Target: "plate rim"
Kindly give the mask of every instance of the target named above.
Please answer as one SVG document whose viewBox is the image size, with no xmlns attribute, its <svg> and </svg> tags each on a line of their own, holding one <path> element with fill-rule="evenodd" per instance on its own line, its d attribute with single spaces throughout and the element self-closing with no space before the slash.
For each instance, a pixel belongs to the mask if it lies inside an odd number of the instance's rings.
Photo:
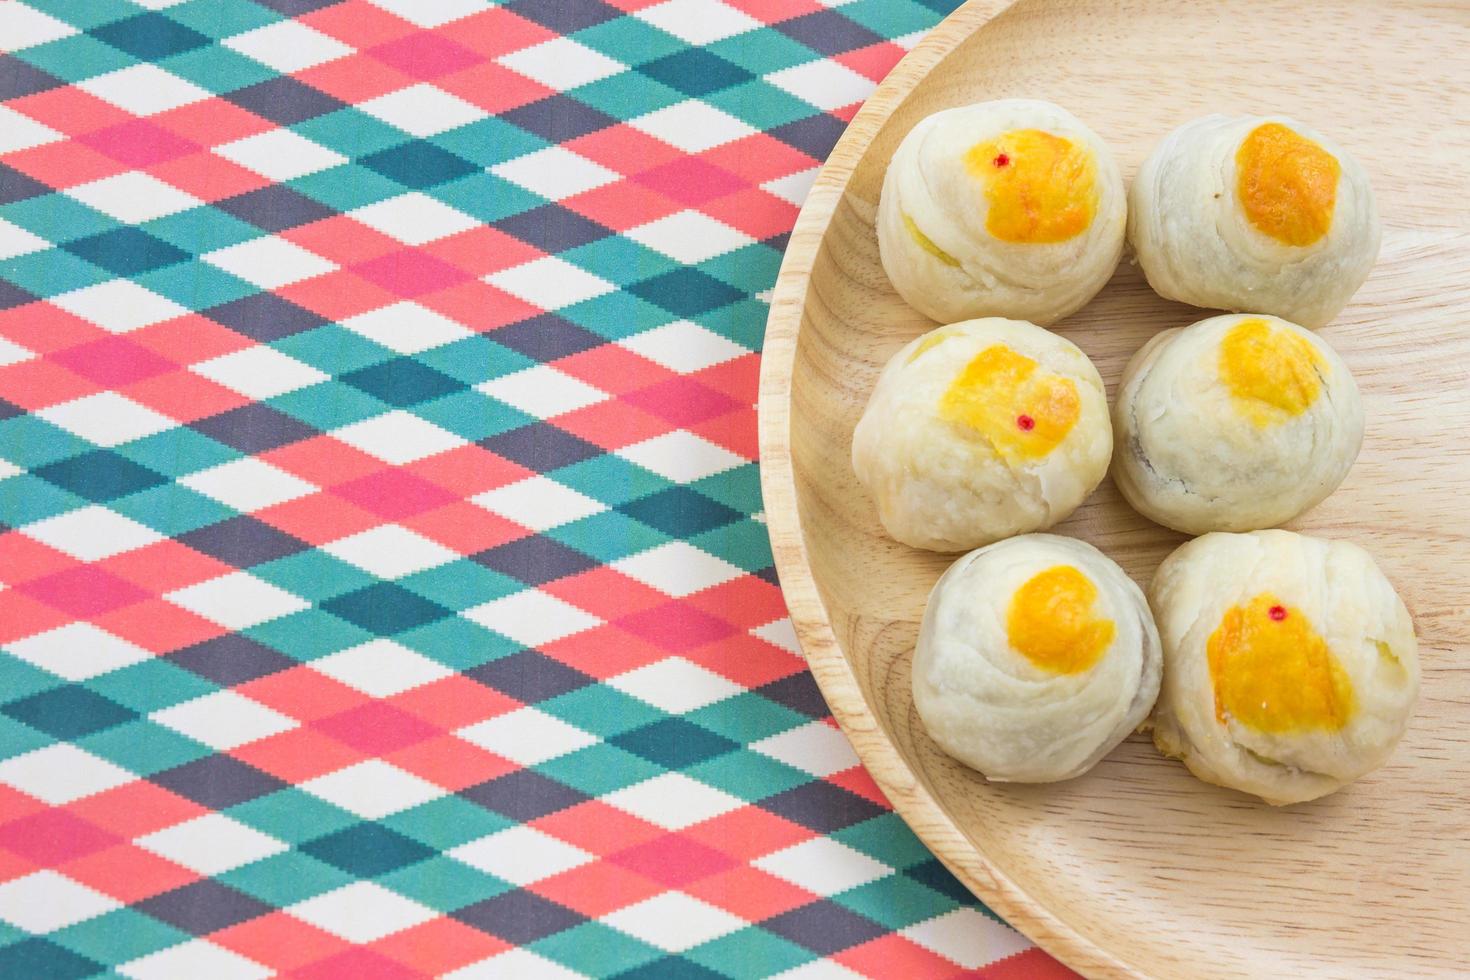
<svg viewBox="0 0 1470 980">
<path fill-rule="evenodd" d="M 790 436 L 792 381 L 796 349 L 815 259 L 852 174 L 880 128 L 924 78 L 956 47 L 1020 0 L 968 0 L 940 23 L 894 67 L 851 121 L 820 170 L 795 222 L 772 294 L 763 343 L 758 398 L 760 485 L 775 567 L 799 645 L 835 720 L 890 803 L 931 852 L 992 910 L 1065 965 L 1087 976 L 1139 977 L 1144 976 L 1070 926 L 1018 885 L 967 838 L 916 776 L 870 710 L 828 618 L 810 566 L 798 509 Z"/>
</svg>

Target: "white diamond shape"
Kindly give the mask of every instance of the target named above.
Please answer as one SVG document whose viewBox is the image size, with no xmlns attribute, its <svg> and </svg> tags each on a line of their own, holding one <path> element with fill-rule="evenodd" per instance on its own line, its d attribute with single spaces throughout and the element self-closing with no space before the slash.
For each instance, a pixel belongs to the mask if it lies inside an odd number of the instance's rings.
<svg viewBox="0 0 1470 980">
<path fill-rule="evenodd" d="M 682 658 L 670 657 L 606 680 L 607 685 L 673 714 L 682 714 L 738 694 L 743 688 L 721 676 Z"/>
<path fill-rule="evenodd" d="M 684 541 L 673 541 L 666 544 L 613 562 L 611 567 L 638 581 L 676 597 L 683 597 L 730 580 L 744 574 L 743 570 Z"/>
<path fill-rule="evenodd" d="M 225 689 L 153 712 L 149 717 L 151 721 L 169 728 L 217 750 L 226 750 L 299 727 L 298 721 L 231 690 Z"/>
<path fill-rule="evenodd" d="M 152 64 L 144 63 L 106 73 L 75 83 L 77 87 L 103 100 L 139 116 L 148 116 L 207 98 L 210 92 Z"/>
<path fill-rule="evenodd" d="M 0 36 L 3 40 L 0 49 L 11 52 L 77 34 L 77 28 L 18 2 L 0 3 Z M 5 130 L 0 124 L 0 133 Z"/>
<path fill-rule="evenodd" d="M 962 907 L 940 916 L 903 928 L 899 933 L 924 948 L 958 964 L 965 969 L 972 970 L 1031 948 L 1031 943 L 1016 931 L 973 908 Z"/>
<path fill-rule="evenodd" d="M 371 0 L 375 5 L 396 15 L 420 27 L 431 28 L 483 11 L 495 5 L 489 0 Z"/>
<path fill-rule="evenodd" d="M 727 450 L 684 430 L 677 430 L 615 451 L 622 457 L 674 482 L 689 483 L 745 463 L 744 459 Z"/>
<path fill-rule="evenodd" d="M 300 788 L 362 818 L 377 819 L 446 795 L 446 790 L 379 759 L 371 759 L 301 783 Z"/>
<path fill-rule="evenodd" d="M 330 376 L 263 343 L 192 365 L 191 371 L 256 400 L 262 400 L 328 380 Z"/>
<path fill-rule="evenodd" d="M 354 49 L 325 34 L 294 20 L 283 20 L 222 40 L 222 45 L 264 64 L 285 75 L 351 54 Z"/>
<path fill-rule="evenodd" d="M 290 850 L 288 844 L 219 813 L 210 813 L 163 829 L 136 839 L 137 845 L 202 875 L 211 876 Z"/>
<path fill-rule="evenodd" d="M 802 652 L 792 624 L 789 618 L 784 617 L 751 630 L 751 634 L 799 656 Z"/>
<path fill-rule="evenodd" d="M 579 409 L 606 400 L 610 397 L 607 393 L 568 375 L 548 365 L 543 364 L 486 381 L 476 386 L 477 390 L 541 419 L 546 419 Z"/>
<path fill-rule="evenodd" d="M 397 410 L 347 426 L 332 433 L 339 440 L 392 464 L 401 465 L 465 444 L 465 440 L 427 421 L 405 411 Z"/>
<path fill-rule="evenodd" d="M 239 630 L 308 608 L 310 604 L 293 594 L 244 572 L 236 572 L 190 586 L 164 595 L 171 602 L 230 629 Z"/>
<path fill-rule="evenodd" d="M 829 959 L 822 959 L 809 962 L 774 975 L 781 980 L 867 980 L 866 976 Z"/>
<path fill-rule="evenodd" d="M 10 654 L 69 681 L 79 681 L 150 659 L 153 655 L 148 651 L 100 629 L 89 623 L 75 622 L 7 644 L 6 649 Z"/>
<path fill-rule="evenodd" d="M 819 837 L 767 855 L 752 862 L 754 867 L 823 896 L 830 896 L 876 880 L 892 873 L 894 869 L 873 859 L 846 845 L 826 837 Z"/>
<path fill-rule="evenodd" d="M 635 129 L 662 140 L 688 153 L 702 152 L 724 143 L 748 136 L 756 132 L 754 128 L 735 117 L 706 103 L 695 100 L 686 100 L 631 120 L 628 124 Z"/>
<path fill-rule="evenodd" d="M 601 620 L 551 595 L 534 590 L 527 590 L 486 603 L 461 613 L 468 619 L 504 635 L 526 647 L 536 647 L 597 626 Z"/>
<path fill-rule="evenodd" d="M 394 197 L 348 213 L 350 217 L 407 244 L 420 245 L 476 227 L 480 223 L 475 219 L 418 191 Z"/>
<path fill-rule="evenodd" d="M 323 274 L 338 268 L 336 264 L 279 236 L 265 236 L 201 255 L 203 260 L 264 289 L 272 289 Z"/>
<path fill-rule="evenodd" d="M 106 391 L 39 410 L 34 414 L 64 429 L 101 446 L 115 446 L 178 426 L 174 420 L 111 391 Z"/>
<path fill-rule="evenodd" d="M 528 826 L 518 826 L 465 843 L 447 852 L 450 857 L 516 885 L 523 886 L 561 873 L 587 863 L 593 859 L 592 854 Z"/>
<path fill-rule="evenodd" d="M 133 980 L 179 980 L 183 978 L 208 978 L 212 980 L 259 980 L 273 975 L 273 971 L 250 959 L 202 939 L 196 939 L 179 945 L 171 946 L 117 967 L 118 973 Z"/>
<path fill-rule="evenodd" d="M 0 762 L 0 782 L 55 806 L 104 791 L 138 779 L 134 774 L 68 743 L 56 743 Z"/>
<path fill-rule="evenodd" d="M 3 367 L 29 360 L 36 356 L 34 352 L 15 343 L 3 337 L 0 337 L 0 367 Z"/>
<path fill-rule="evenodd" d="M 253 457 L 246 457 L 178 478 L 177 483 L 243 512 L 251 512 L 306 495 L 316 489 L 313 485 L 287 472 Z"/>
<path fill-rule="evenodd" d="M 347 162 L 347 158 L 285 128 L 277 128 L 212 148 L 213 153 L 276 181 L 285 181 Z"/>
<path fill-rule="evenodd" d="M 311 662 L 312 669 L 374 697 L 385 698 L 451 675 L 453 671 L 430 659 L 391 640 L 380 638 Z"/>
<path fill-rule="evenodd" d="M 136 224 L 192 208 L 202 203 L 200 199 L 145 173 L 130 171 L 67 189 L 68 195 L 122 222 Z"/>
<path fill-rule="evenodd" d="M 687 374 L 748 354 L 749 350 L 697 324 L 683 319 L 619 340 L 620 345 L 668 369 Z"/>
<path fill-rule="evenodd" d="M 32 119 L 0 103 L 0 154 L 5 154 L 54 142 L 63 138 L 63 134 Z"/>
<path fill-rule="evenodd" d="M 460 557 L 457 553 L 398 525 L 393 524 L 376 527 L 322 546 L 321 550 L 367 571 L 380 578 L 393 579 L 452 561 Z"/>
<path fill-rule="evenodd" d="M 457 128 L 487 117 L 488 113 L 473 104 L 427 83 L 422 83 L 397 90 L 359 104 L 356 108 L 414 136 L 426 137 Z"/>
<path fill-rule="evenodd" d="M 769 181 L 761 185 L 762 189 L 789 203 L 799 206 L 803 204 L 821 168 L 813 167 Z"/>
<path fill-rule="evenodd" d="M 871 94 L 876 85 L 873 81 L 834 60 L 818 59 L 765 75 L 765 80 L 798 98 L 824 110 L 832 110 L 861 102 Z"/>
<path fill-rule="evenodd" d="M 525 47 L 497 58 L 499 64 L 557 91 L 565 91 L 615 75 L 627 69 L 625 65 L 569 38 L 559 37 L 529 47 Z"/>
<path fill-rule="evenodd" d="M 22 530 L 26 535 L 83 561 L 92 562 L 162 540 L 163 536 L 142 524 L 101 506 L 94 505 L 67 512 L 26 526 Z"/>
<path fill-rule="evenodd" d="M 641 902 L 620 909 L 601 917 L 600 921 L 668 952 L 681 952 L 747 926 L 746 921 L 717 907 L 679 892 L 665 892 Z"/>
<path fill-rule="evenodd" d="M 21 227 L 0 218 L 0 259 L 13 258 L 50 247 L 50 243 L 45 239 L 35 235 Z"/>
<path fill-rule="evenodd" d="M 0 919 L 29 933 L 45 934 L 121 907 L 120 902 L 52 870 L 42 870 L 9 881 L 0 886 Z"/>
<path fill-rule="evenodd" d="M 702 46 L 764 25 L 756 19 L 717 0 L 667 0 L 635 12 L 634 16 L 692 45 Z"/>
<path fill-rule="evenodd" d="M 667 773 L 602 796 L 603 801 L 667 830 L 681 830 L 744 806 L 738 798 L 679 773 Z"/>
<path fill-rule="evenodd" d="M 185 314 L 187 309 L 128 280 L 116 279 L 52 297 L 49 302 L 112 333 L 124 333 Z"/>
<path fill-rule="evenodd" d="M 625 236 L 684 264 L 696 264 L 718 255 L 751 244 L 755 239 L 695 210 L 685 210 L 624 232 Z"/>
<path fill-rule="evenodd" d="M 611 283 L 554 256 L 549 256 L 500 271 L 484 277 L 485 281 L 510 294 L 547 310 L 555 310 L 614 291 L 616 287 Z"/>
<path fill-rule="evenodd" d="M 553 146 L 498 164 L 490 169 L 493 174 L 551 200 L 560 200 L 615 181 L 619 176 L 616 172 L 560 146 Z"/>
<path fill-rule="evenodd" d="M 436 913 L 429 908 L 372 882 L 360 881 L 287 907 L 286 911 L 304 921 L 353 943 L 367 943 L 420 924 L 436 917 Z"/>
<path fill-rule="evenodd" d="M 585 980 L 586 975 L 570 970 L 523 947 L 517 947 L 468 965 L 443 975 L 442 980 L 534 980 Z"/>
<path fill-rule="evenodd" d="M 825 777 L 857 766 L 859 761 L 847 739 L 834 727 L 820 721 L 813 721 L 796 728 L 767 737 L 750 745 L 751 749 L 814 776 Z"/>
<path fill-rule="evenodd" d="M 536 476 L 490 490 L 470 499 L 475 504 L 537 532 L 587 517 L 608 510 L 607 505 L 543 476 Z"/>
<path fill-rule="evenodd" d="M 414 303 L 404 301 L 370 311 L 341 321 L 341 325 L 393 351 L 406 354 L 417 353 L 471 336 L 472 332 L 454 321 Z"/>
<path fill-rule="evenodd" d="M 593 735 L 532 707 L 524 707 L 477 723 L 454 732 L 462 739 L 521 765 L 534 765 L 597 744 L 598 739 Z"/>
</svg>

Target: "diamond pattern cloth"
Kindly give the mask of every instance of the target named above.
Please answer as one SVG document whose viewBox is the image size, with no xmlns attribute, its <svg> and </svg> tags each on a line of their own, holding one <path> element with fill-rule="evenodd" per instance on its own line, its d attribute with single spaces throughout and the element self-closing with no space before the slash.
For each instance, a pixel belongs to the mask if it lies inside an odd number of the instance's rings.
<svg viewBox="0 0 1470 980">
<path fill-rule="evenodd" d="M 1063 976 L 1063 970 L 974 902 L 893 814 L 836 729 L 798 655 L 773 574 L 759 506 L 753 400 L 767 291 L 804 190 L 859 101 L 954 0 L 126 0 L 5 0 L 0 6 L 0 977 L 73 978 L 723 977 Z"/>
</svg>

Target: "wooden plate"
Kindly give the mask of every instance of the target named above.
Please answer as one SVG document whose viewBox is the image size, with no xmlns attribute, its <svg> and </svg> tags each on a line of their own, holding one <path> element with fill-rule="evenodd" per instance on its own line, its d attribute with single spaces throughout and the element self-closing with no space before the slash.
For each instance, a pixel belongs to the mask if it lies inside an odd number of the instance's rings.
<svg viewBox="0 0 1470 980">
<path fill-rule="evenodd" d="M 760 403 L 763 488 L 777 565 L 798 636 L 833 711 L 874 776 L 917 833 L 985 902 L 1062 960 L 1091 976 L 1462 977 L 1470 965 L 1470 580 L 1470 4 L 1441 1 L 1288 0 L 980 0 L 957 11 L 899 65 L 854 121 L 819 176 L 793 234 L 776 289 L 766 339 Z M 1085 778 L 1046 787 L 995 787 L 937 752 L 910 706 L 909 659 L 927 590 L 950 559 L 907 549 L 885 538 L 849 464 L 850 434 L 881 365 L 899 346 L 932 325 L 898 300 L 879 265 L 873 221 L 883 170 L 899 140 L 924 114 L 970 101 L 1021 96 L 1049 99 L 1069 108 L 1109 141 L 1127 178 L 1164 132 L 1200 114 L 1286 112 L 1334 136 L 1368 167 L 1386 225 L 1381 260 L 1351 306 L 1321 333 L 1345 356 L 1363 390 L 1368 422 L 1362 454 L 1344 486 L 1293 527 L 1356 541 L 1374 553 L 1413 611 L 1422 642 L 1423 696 L 1411 728 L 1387 768 L 1324 800 L 1279 810 L 1201 783 L 1135 736 Z M 1127 261 L 1100 297 L 1056 328 L 1092 356 L 1112 389 L 1126 360 L 1151 334 L 1210 314 L 1160 300 Z M 1137 516 L 1107 482 L 1059 531 L 1094 542 L 1145 585 L 1160 559 L 1184 539 Z"/>
</svg>

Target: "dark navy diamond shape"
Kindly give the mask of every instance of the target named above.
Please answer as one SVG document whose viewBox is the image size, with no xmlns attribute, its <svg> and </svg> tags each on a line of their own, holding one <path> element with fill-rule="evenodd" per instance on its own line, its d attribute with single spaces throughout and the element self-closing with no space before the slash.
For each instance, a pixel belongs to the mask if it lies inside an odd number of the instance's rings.
<svg viewBox="0 0 1470 980">
<path fill-rule="evenodd" d="M 775 252 L 784 254 L 784 252 L 789 243 L 790 236 L 790 232 L 785 232 L 760 241 L 762 244 L 770 248 Z"/>
<path fill-rule="evenodd" d="M 614 975 L 612 980 L 722 980 L 728 975 L 719 973 L 681 957 L 667 956 Z"/>
<path fill-rule="evenodd" d="M 4 421 L 22 414 L 27 414 L 24 410 L 10 402 L 0 398 L 0 421 Z"/>
<path fill-rule="evenodd" d="M 802 785 L 758 802 L 761 807 L 784 818 L 824 834 L 867 820 L 886 812 L 884 808 L 845 789 L 824 781 L 818 781 Z"/>
<path fill-rule="evenodd" d="M 0 310 L 8 309 L 26 304 L 34 301 L 38 297 L 3 279 L 0 279 Z"/>
<path fill-rule="evenodd" d="M 471 556 L 477 563 L 513 577 L 529 585 L 536 586 L 585 571 L 597 565 L 597 561 L 550 538 L 538 535 L 531 535 Z"/>
<path fill-rule="evenodd" d="M 614 117 L 561 94 L 557 94 L 502 113 L 501 118 L 552 143 L 561 143 L 613 125 L 619 120 Z"/>
<path fill-rule="evenodd" d="M 743 516 L 737 511 L 686 487 L 677 486 L 621 505 L 616 509 L 651 527 L 677 538 L 687 538 L 699 533 L 732 523 Z"/>
<path fill-rule="evenodd" d="M 344 0 L 253 0 L 259 4 L 289 17 L 293 17 L 344 2 Z"/>
<path fill-rule="evenodd" d="M 296 661 L 254 640 L 239 634 L 231 633 L 173 652 L 167 658 L 176 664 L 225 688 L 296 666 Z"/>
<path fill-rule="evenodd" d="M 821 10 L 774 24 L 775 29 L 820 53 L 829 57 L 881 42 L 883 37 L 834 10 Z"/>
<path fill-rule="evenodd" d="M 97 450 L 37 468 L 35 474 L 53 484 L 94 502 L 109 501 L 168 482 L 166 477 L 108 450 Z"/>
<path fill-rule="evenodd" d="M 548 204 L 496 222 L 495 227 L 548 253 L 560 252 L 608 237 L 612 230 L 556 204 Z"/>
<path fill-rule="evenodd" d="M 935 859 L 930 859 L 907 870 L 905 874 L 914 880 L 961 904 L 975 904 L 975 898 L 942 863 Z"/>
<path fill-rule="evenodd" d="M 359 877 L 375 877 L 424 860 L 437 852 L 406 836 L 374 823 L 362 823 L 300 845 L 300 850 L 326 863 Z"/>
<path fill-rule="evenodd" d="M 524 823 L 584 802 L 588 796 L 572 788 L 529 770 L 523 769 L 459 791 L 462 797 L 518 822 Z"/>
<path fill-rule="evenodd" d="M 682 317 L 694 317 L 745 297 L 744 292 L 694 268 L 682 267 L 627 287 L 629 291 L 645 300 Z"/>
<path fill-rule="evenodd" d="M 109 728 L 136 718 L 135 712 L 79 685 L 72 684 L 41 692 L 5 705 L 0 711 L 10 717 L 57 739 L 71 740 Z"/>
<path fill-rule="evenodd" d="M 524 890 L 514 890 L 449 913 L 455 918 L 473 927 L 519 945 L 526 944 L 583 923 L 588 920 L 575 911 Z"/>
<path fill-rule="evenodd" d="M 374 153 L 362 159 L 361 163 L 369 168 L 406 186 L 418 189 L 427 188 L 466 176 L 480 170 L 475 165 L 451 153 L 423 140 L 417 140 Z"/>
<path fill-rule="evenodd" d="M 612 744 L 641 757 L 669 769 L 682 769 L 740 748 L 738 743 L 680 718 L 667 718 L 648 725 L 643 726 L 609 739 Z"/>
<path fill-rule="evenodd" d="M 260 189 L 215 202 L 214 206 L 269 232 L 275 232 L 316 221 L 334 215 L 335 211 L 283 185 L 270 185 Z M 258 295 L 274 297 L 266 292 Z"/>
<path fill-rule="evenodd" d="M 51 187 L 37 180 L 10 166 L 0 163 L 0 204 L 7 204 L 53 192 Z"/>
<path fill-rule="evenodd" d="M 537 472 L 546 472 L 604 454 L 603 450 L 591 443 L 546 423 L 537 423 L 481 440 L 478 445 Z"/>
<path fill-rule="evenodd" d="M 286 76 L 277 77 L 225 94 L 223 98 L 264 118 L 282 125 L 289 125 L 342 109 L 346 103 L 312 87 Z"/>
<path fill-rule="evenodd" d="M 137 903 L 134 907 L 140 911 L 194 935 L 204 935 L 267 914 L 273 907 L 247 894 L 210 879 L 203 880 L 159 894 Z"/>
<path fill-rule="evenodd" d="M 247 515 L 242 515 L 219 523 L 199 528 L 181 535 L 178 540 L 189 547 L 239 568 L 246 568 L 307 550 L 311 545 Z"/>
<path fill-rule="evenodd" d="M 776 567 L 773 565 L 758 569 L 752 572 L 752 574 L 771 585 L 779 587 L 780 583 Z"/>
<path fill-rule="evenodd" d="M 119 276 L 133 276 L 187 260 L 190 256 L 188 252 L 134 227 L 123 227 L 69 242 L 63 246 L 69 252 Z"/>
<path fill-rule="evenodd" d="M 288 785 L 280 779 L 226 755 L 218 754 L 199 759 L 181 766 L 152 775 L 149 780 L 210 809 L 222 809 L 278 791 Z"/>
<path fill-rule="evenodd" d="M 496 342 L 540 362 L 548 362 L 603 345 L 606 341 L 591 332 L 553 313 L 546 313 L 497 329 L 490 337 Z"/>
<path fill-rule="evenodd" d="M 93 36 L 141 60 L 154 61 L 201 47 L 211 43 L 207 36 L 157 13 L 149 12 L 93 28 L 88 32 Z"/>
<path fill-rule="evenodd" d="M 518 15 L 548 28 L 557 34 L 568 34 L 609 20 L 621 15 L 619 10 L 599 0 L 513 0 L 505 6 Z"/>
<path fill-rule="evenodd" d="M 758 687 L 753 690 L 769 700 L 815 719 L 827 718 L 831 713 L 811 673 L 804 669 L 785 678 Z"/>
<path fill-rule="evenodd" d="M 22 60 L 7 54 L 0 54 L 0 102 L 17 98 L 56 87 L 63 84 L 61 79 L 37 68 Z"/>
<path fill-rule="evenodd" d="M 864 943 L 886 932 L 886 928 L 874 921 L 827 900 L 821 900 L 794 909 L 759 923 L 760 927 L 825 956 Z"/>
<path fill-rule="evenodd" d="M 321 604 L 323 609 L 368 631 L 381 635 L 394 635 L 441 619 L 452 614 L 449 610 L 395 584 L 389 583 L 378 583 L 326 601 Z"/>
<path fill-rule="evenodd" d="M 642 73 L 684 94 L 698 98 L 723 89 L 746 82 L 753 78 L 753 74 L 738 66 L 703 49 L 689 48 L 642 65 L 637 69 Z"/>
<path fill-rule="evenodd" d="M 845 129 L 845 123 L 836 117 L 823 113 L 815 115 L 776 127 L 769 131 L 771 135 L 819 161 L 825 159 Z"/>
<path fill-rule="evenodd" d="M 317 430 L 279 411 L 258 403 L 254 403 L 190 423 L 190 427 L 218 441 L 248 454 L 255 454 L 309 438 L 318 434 Z"/>
<path fill-rule="evenodd" d="M 584 687 L 594 682 L 592 677 L 535 651 L 527 651 L 492 661 L 466 672 L 468 676 L 524 703 L 531 704 L 564 694 Z"/>
<path fill-rule="evenodd" d="M 410 357 L 400 357 L 342 375 L 341 380 L 394 406 L 405 407 L 427 402 L 464 389 L 466 385 L 455 378 L 429 367 Z"/>
<path fill-rule="evenodd" d="M 73 980 L 98 974 L 105 969 L 103 965 L 43 938 L 31 937 L 0 949 L 0 977 L 27 978 L 43 978 L 47 980 Z"/>
<path fill-rule="evenodd" d="M 261 342 L 269 342 L 326 324 L 325 319 L 310 311 L 270 293 L 257 293 L 231 302 L 204 310 L 205 316 L 246 336 Z M 284 188 L 273 186 L 265 190 L 284 192 Z"/>
</svg>

